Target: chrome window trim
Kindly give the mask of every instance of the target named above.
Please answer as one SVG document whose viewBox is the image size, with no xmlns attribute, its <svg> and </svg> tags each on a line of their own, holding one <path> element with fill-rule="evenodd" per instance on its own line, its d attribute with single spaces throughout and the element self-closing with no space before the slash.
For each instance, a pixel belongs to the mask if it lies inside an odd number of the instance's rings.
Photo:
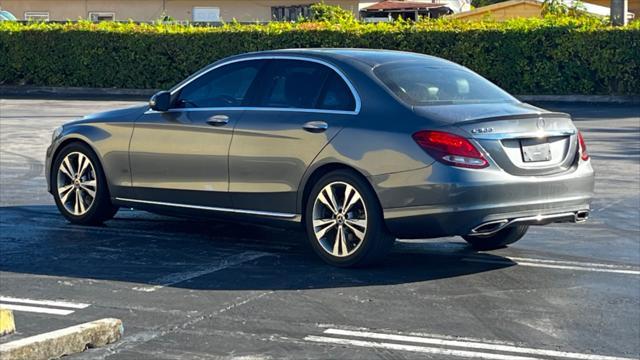
<svg viewBox="0 0 640 360">
<path fill-rule="evenodd" d="M 165 112 L 148 109 L 144 114 L 165 113 L 187 112 L 210 111 L 267 111 L 290 112 L 321 113 L 332 114 L 355 115 L 359 114 L 353 111 L 339 110 L 318 109 L 296 108 L 287 108 L 265 107 L 203 107 L 199 108 L 172 108 Z"/>
<path fill-rule="evenodd" d="M 519 139 L 524 138 L 541 138 L 556 137 L 571 136 L 576 134 L 576 131 L 572 129 L 568 129 L 566 130 L 543 130 L 531 132 L 498 133 L 489 133 L 475 134 L 471 137 L 475 138 L 473 139 L 490 140 Z"/>
<path fill-rule="evenodd" d="M 323 60 L 311 58 L 303 56 L 285 55 L 279 56 L 275 55 L 261 56 L 257 55 L 238 59 L 233 59 L 220 63 L 201 73 L 171 91 L 172 96 L 186 86 L 202 76 L 218 68 L 235 63 L 254 60 L 272 60 L 276 59 L 305 61 L 317 63 L 324 65 L 336 72 L 345 82 L 349 88 L 355 101 L 355 110 L 335 110 L 319 109 L 297 108 L 281 108 L 259 107 L 248 107 L 218 108 L 195 108 L 197 111 L 217 109 L 250 110 L 273 111 L 286 111 L 309 112 L 314 112 L 342 114 L 350 114 L 355 115 L 359 114 L 361 107 L 361 98 L 350 80 L 346 76 L 343 71 L 332 64 Z M 194 108 L 183 109 L 177 108 L 171 110 L 183 111 L 188 109 L 192 111 Z"/>
<path fill-rule="evenodd" d="M 256 215 L 274 217 L 292 219 L 298 218 L 297 214 L 284 213 L 276 212 L 253 210 L 236 209 L 232 208 L 214 207 L 206 206 L 175 203 L 156 201 L 133 199 L 116 197 L 115 199 L 119 201 L 156 205 L 184 208 L 203 210 L 222 212 L 244 214 Z"/>
</svg>

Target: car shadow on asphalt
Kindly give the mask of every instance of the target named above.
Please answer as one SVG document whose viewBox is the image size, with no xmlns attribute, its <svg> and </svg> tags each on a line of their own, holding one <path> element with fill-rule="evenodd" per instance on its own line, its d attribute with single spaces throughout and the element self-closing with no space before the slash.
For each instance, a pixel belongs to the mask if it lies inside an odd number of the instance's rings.
<svg viewBox="0 0 640 360">
<path fill-rule="evenodd" d="M 14 273 L 43 275 L 57 277 L 129 282 L 139 286 L 149 285 L 202 290 L 295 290 L 402 284 L 465 276 L 495 270 L 516 265 L 511 260 L 497 255 L 483 254 L 481 262 L 467 260 L 476 253 L 461 243 L 399 243 L 383 263 L 370 267 L 355 269 L 338 269 L 325 264 L 307 247 L 305 235 L 299 230 L 283 229 L 244 223 L 177 219 L 137 211 L 121 210 L 115 219 L 99 227 L 87 227 L 72 225 L 65 221 L 54 206 L 17 206 L 0 208 L 0 271 Z"/>
</svg>

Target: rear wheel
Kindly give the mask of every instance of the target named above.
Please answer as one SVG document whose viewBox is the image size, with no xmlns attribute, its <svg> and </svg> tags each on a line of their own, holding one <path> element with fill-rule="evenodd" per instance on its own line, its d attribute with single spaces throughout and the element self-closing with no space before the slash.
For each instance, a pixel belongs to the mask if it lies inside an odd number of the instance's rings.
<svg viewBox="0 0 640 360">
<path fill-rule="evenodd" d="M 395 238 L 389 234 L 384 225 L 382 213 L 375 194 L 365 180 L 351 171 L 345 170 L 338 170 L 326 174 L 316 183 L 311 191 L 307 201 L 305 213 L 305 225 L 310 243 L 316 253 L 326 262 L 332 265 L 342 267 L 362 266 L 372 264 L 382 259 L 388 253 L 394 242 Z"/>
<path fill-rule="evenodd" d="M 475 250 L 492 250 L 502 248 L 519 240 L 525 235 L 529 227 L 528 225 L 517 225 L 501 230 L 494 234 L 487 236 L 463 236 L 464 240 L 468 242 Z"/>
<path fill-rule="evenodd" d="M 63 148 L 59 153 L 53 163 L 52 172 L 52 185 L 56 204 L 60 212 L 71 222 L 77 224 L 99 224 L 113 217 L 119 209 L 111 204 L 105 176 L 96 156 L 87 145 L 80 143 L 71 143 Z"/>
</svg>

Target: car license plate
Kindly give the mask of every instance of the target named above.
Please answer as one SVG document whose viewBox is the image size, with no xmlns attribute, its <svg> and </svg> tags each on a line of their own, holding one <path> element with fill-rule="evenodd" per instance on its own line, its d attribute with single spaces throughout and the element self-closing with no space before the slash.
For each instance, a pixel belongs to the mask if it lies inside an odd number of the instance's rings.
<svg viewBox="0 0 640 360">
<path fill-rule="evenodd" d="M 549 143 L 544 139 L 524 139 L 520 141 L 522 151 L 523 161 L 526 162 L 538 162 L 547 161 L 551 160 L 551 152 Z"/>
</svg>

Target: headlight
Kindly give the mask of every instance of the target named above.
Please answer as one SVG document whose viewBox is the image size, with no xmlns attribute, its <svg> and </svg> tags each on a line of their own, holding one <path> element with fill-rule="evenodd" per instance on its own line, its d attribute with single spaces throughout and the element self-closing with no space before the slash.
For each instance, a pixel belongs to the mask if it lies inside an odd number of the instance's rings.
<svg viewBox="0 0 640 360">
<path fill-rule="evenodd" d="M 55 128 L 52 134 L 52 138 L 51 141 L 52 143 L 56 141 L 60 136 L 62 133 L 63 128 L 64 127 L 60 126 L 56 128 Z"/>
</svg>

